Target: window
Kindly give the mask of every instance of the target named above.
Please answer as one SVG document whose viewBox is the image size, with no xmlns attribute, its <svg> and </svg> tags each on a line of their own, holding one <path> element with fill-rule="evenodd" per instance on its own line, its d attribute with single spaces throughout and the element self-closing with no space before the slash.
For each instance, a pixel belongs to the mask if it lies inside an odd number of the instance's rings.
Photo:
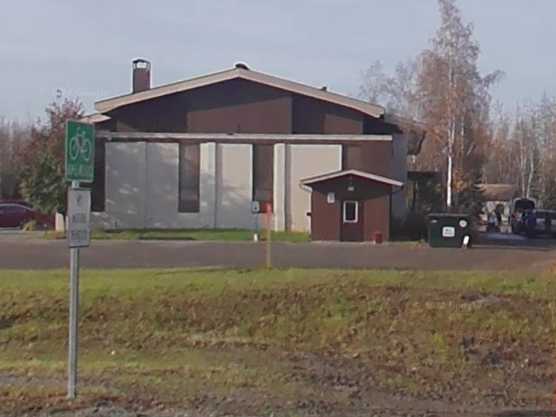
<svg viewBox="0 0 556 417">
<path fill-rule="evenodd" d="M 274 149 L 273 145 L 261 145 L 257 144 L 253 146 L 253 191 L 252 189 L 253 200 L 261 203 L 261 208 L 264 206 L 263 203 L 268 203 L 273 204 L 274 157 Z"/>
<path fill-rule="evenodd" d="M 352 169 L 365 170 L 363 163 L 363 157 L 362 150 L 361 146 L 357 145 L 348 145 L 342 145 L 342 170 Z"/>
<path fill-rule="evenodd" d="M 96 139 L 95 144 L 94 167 L 95 174 L 93 183 L 91 185 L 91 208 L 93 212 L 104 212 L 105 210 L 105 144 L 104 140 Z"/>
<path fill-rule="evenodd" d="M 8 205 L 4 206 L 4 212 L 7 214 L 18 215 L 22 215 L 26 213 L 28 211 L 30 211 L 30 209 L 20 205 L 16 204 L 12 205 Z"/>
<path fill-rule="evenodd" d="M 358 221 L 358 202 L 356 201 L 344 201 L 343 204 L 343 222 L 346 223 L 357 223 Z"/>
<path fill-rule="evenodd" d="M 193 213 L 199 212 L 200 202 L 199 204 L 200 196 L 200 144 L 179 144 L 179 171 L 178 212 Z"/>
</svg>

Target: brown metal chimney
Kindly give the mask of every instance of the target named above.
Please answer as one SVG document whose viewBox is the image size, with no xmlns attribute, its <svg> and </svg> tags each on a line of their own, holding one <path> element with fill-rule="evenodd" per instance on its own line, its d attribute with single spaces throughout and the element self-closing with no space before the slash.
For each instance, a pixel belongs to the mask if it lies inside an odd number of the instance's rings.
<svg viewBox="0 0 556 417">
<path fill-rule="evenodd" d="M 151 66 L 150 62 L 144 59 L 138 58 L 132 61 L 132 92 L 135 93 L 151 89 L 150 72 Z"/>
</svg>

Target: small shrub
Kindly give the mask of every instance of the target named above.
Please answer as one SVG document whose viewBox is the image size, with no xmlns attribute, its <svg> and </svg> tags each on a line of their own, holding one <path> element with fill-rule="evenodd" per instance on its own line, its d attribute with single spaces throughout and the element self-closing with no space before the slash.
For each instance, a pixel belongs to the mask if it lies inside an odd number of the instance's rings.
<svg viewBox="0 0 556 417">
<path fill-rule="evenodd" d="M 426 215 L 419 213 L 410 213 L 406 221 L 406 227 L 412 239 L 418 240 L 427 239 L 427 226 Z"/>
<path fill-rule="evenodd" d="M 40 223 L 35 220 L 31 220 L 23 225 L 22 230 L 26 232 L 39 231 L 43 231 L 49 229 L 49 226 Z"/>
<path fill-rule="evenodd" d="M 392 226 L 392 235 L 394 239 L 406 239 L 418 241 L 427 238 L 427 228 L 426 217 L 422 213 L 410 212 L 404 222 L 395 222 Z"/>
<path fill-rule="evenodd" d="M 39 224 L 35 221 L 37 220 L 31 220 L 23 225 L 22 230 L 27 232 L 31 231 L 35 231 L 39 230 Z"/>
</svg>

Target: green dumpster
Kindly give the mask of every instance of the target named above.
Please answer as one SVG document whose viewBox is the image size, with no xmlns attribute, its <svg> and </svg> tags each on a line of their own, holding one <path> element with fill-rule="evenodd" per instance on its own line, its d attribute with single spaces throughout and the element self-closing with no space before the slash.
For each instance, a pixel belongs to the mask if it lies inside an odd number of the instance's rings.
<svg viewBox="0 0 556 417">
<path fill-rule="evenodd" d="M 432 247 L 448 247 L 453 248 L 470 247 L 472 242 L 472 226 L 470 216 L 465 214 L 440 213 L 438 214 L 430 214 L 428 217 L 428 233 L 429 245 Z"/>
</svg>

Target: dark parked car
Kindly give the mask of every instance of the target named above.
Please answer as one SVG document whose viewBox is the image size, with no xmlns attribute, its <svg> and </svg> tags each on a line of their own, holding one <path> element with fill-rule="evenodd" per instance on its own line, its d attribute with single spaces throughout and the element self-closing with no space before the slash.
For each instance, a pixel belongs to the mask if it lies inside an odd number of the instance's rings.
<svg viewBox="0 0 556 417">
<path fill-rule="evenodd" d="M 523 234 L 527 232 L 526 221 L 528 214 L 532 212 L 536 207 L 536 202 L 534 199 L 526 198 L 517 198 L 512 201 L 511 209 L 511 216 L 510 221 L 512 233 L 519 234 Z"/>
<path fill-rule="evenodd" d="M 556 211 L 551 210 L 537 209 L 538 210 L 533 210 L 535 222 L 531 224 L 534 229 L 533 235 L 537 235 L 556 236 Z"/>
<path fill-rule="evenodd" d="M 28 204 L 20 202 L 0 202 L 0 227 L 19 228 L 23 227 L 27 223 L 33 220 L 37 222 L 39 226 L 45 228 L 52 227 L 54 222 L 52 216 L 46 215 L 39 212 L 30 207 Z"/>
<path fill-rule="evenodd" d="M 512 230 L 518 234 L 525 234 L 529 237 L 533 237 L 541 235 L 556 236 L 556 211 L 540 209 L 524 211 L 512 224 Z"/>
</svg>

